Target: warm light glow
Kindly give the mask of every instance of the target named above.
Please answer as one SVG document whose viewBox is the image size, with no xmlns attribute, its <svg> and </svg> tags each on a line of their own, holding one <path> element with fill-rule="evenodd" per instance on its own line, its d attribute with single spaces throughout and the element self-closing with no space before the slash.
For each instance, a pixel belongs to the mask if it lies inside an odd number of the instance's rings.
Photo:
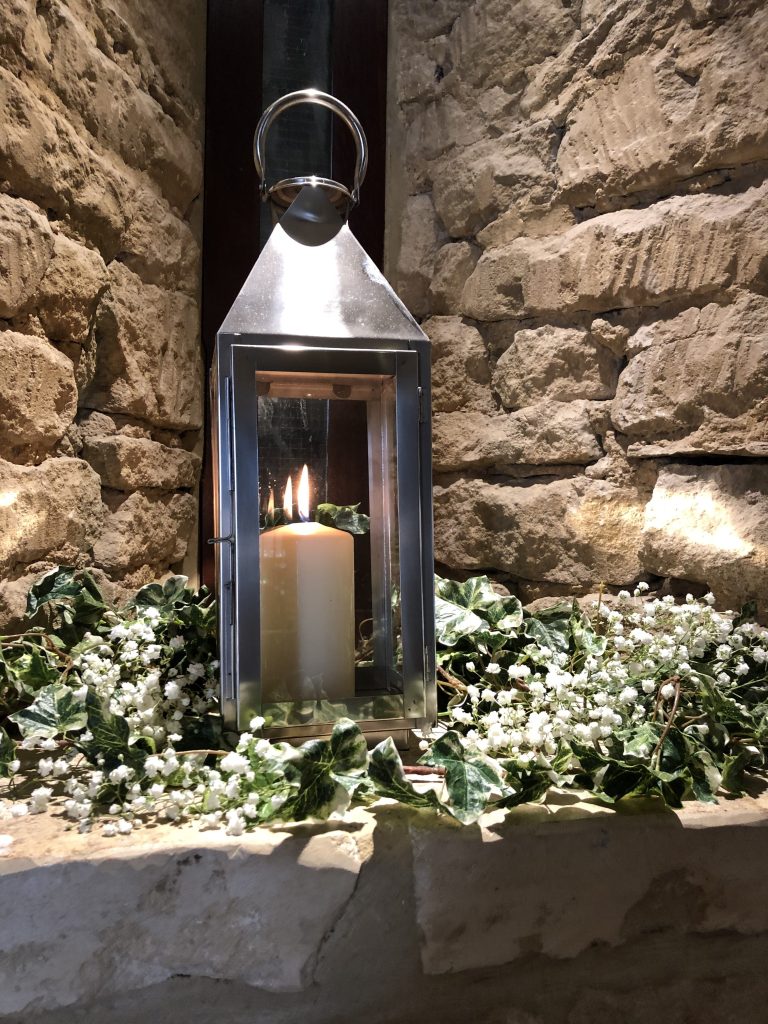
<svg viewBox="0 0 768 1024">
<path fill-rule="evenodd" d="M 284 517 L 286 522 L 292 521 L 293 517 L 293 508 L 292 481 L 289 474 L 286 485 L 284 494 L 283 509 Z"/>
<path fill-rule="evenodd" d="M 303 522 L 309 521 L 310 500 L 308 470 L 306 463 L 302 470 L 297 492 L 297 501 L 299 516 Z"/>
<path fill-rule="evenodd" d="M 10 490 L 6 491 L 0 492 L 0 507 L 8 507 L 14 504 L 16 500 L 18 492 Z"/>
<path fill-rule="evenodd" d="M 270 488 L 269 493 L 267 508 L 267 518 L 269 523 L 273 523 L 274 519 L 275 505 L 274 492 L 273 488 Z"/>
</svg>

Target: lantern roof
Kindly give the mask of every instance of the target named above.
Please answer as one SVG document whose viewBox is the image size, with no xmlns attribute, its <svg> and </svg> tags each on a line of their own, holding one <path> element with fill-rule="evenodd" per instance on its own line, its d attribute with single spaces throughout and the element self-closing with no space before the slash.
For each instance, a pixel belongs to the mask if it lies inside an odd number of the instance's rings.
<svg viewBox="0 0 768 1024">
<path fill-rule="evenodd" d="M 302 338 L 384 340 L 392 342 L 426 341 L 426 336 L 352 233 L 349 227 L 319 187 L 305 186 L 275 227 L 221 326 L 218 334 Z"/>
</svg>

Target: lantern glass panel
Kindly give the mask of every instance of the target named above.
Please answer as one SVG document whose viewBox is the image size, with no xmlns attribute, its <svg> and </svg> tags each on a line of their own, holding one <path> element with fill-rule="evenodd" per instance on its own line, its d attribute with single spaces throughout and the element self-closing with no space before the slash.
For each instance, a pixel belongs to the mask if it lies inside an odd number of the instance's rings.
<svg viewBox="0 0 768 1024">
<path fill-rule="evenodd" d="M 355 717 L 390 718 L 403 714 L 403 686 L 397 508 L 396 377 L 379 373 L 351 374 L 257 370 L 255 377 L 259 477 L 260 673 L 263 711 L 274 724 L 293 724 L 325 707 L 332 718 L 342 706 Z M 339 526 L 351 526 L 354 532 L 333 527 L 334 515 Z"/>
</svg>

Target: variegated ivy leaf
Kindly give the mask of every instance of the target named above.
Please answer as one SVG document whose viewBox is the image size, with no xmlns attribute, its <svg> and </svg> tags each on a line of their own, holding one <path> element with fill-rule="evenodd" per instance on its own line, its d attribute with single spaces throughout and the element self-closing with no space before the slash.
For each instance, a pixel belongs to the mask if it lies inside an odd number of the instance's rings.
<svg viewBox="0 0 768 1024">
<path fill-rule="evenodd" d="M 391 737 L 387 737 L 372 750 L 368 768 L 368 773 L 378 795 L 390 798 L 409 806 L 420 808 L 437 808 L 439 804 L 436 794 L 431 790 L 421 793 L 417 791 L 405 776 L 400 756 Z"/>
<path fill-rule="evenodd" d="M 447 807 L 451 814 L 464 824 L 469 824 L 477 820 L 486 808 L 493 791 L 497 790 L 500 796 L 505 796 L 505 786 L 496 763 L 480 754 L 471 753 L 463 745 L 457 732 L 449 731 L 439 738 L 421 760 L 425 764 L 443 767 L 445 771 L 445 785 L 449 801 Z"/>
<path fill-rule="evenodd" d="M 11 720 L 17 724 L 24 738 L 34 737 L 44 739 L 49 739 L 85 729 L 87 722 L 87 714 L 85 704 L 76 698 L 71 688 L 63 684 L 56 683 L 44 687 L 39 690 L 32 704 L 11 716 Z"/>
</svg>

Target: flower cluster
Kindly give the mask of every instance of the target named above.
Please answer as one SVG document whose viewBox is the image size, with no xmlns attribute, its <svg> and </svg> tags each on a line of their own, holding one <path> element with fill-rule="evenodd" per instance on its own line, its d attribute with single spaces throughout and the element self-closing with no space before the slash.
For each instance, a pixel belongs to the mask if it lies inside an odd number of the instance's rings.
<svg viewBox="0 0 768 1024">
<path fill-rule="evenodd" d="M 459 729 L 467 746 L 498 758 L 508 758 L 520 765 L 545 764 L 566 744 L 612 751 L 634 735 L 633 756 L 651 758 L 665 723 L 676 714 L 675 726 L 698 740 L 707 736 L 712 726 L 706 698 L 713 678 L 719 692 L 748 712 L 768 661 L 768 631 L 752 622 L 738 622 L 734 612 L 715 612 L 711 593 L 697 601 L 689 594 L 681 605 L 672 597 L 646 598 L 647 584 L 640 584 L 633 594 L 622 590 L 614 603 L 593 602 L 577 625 L 569 623 L 575 641 L 562 651 L 542 643 L 511 644 L 485 658 L 479 652 L 452 670 L 467 684 L 451 702 L 446 718 L 448 725 Z M 648 723 L 658 723 L 659 729 L 641 728 Z"/>
</svg>

